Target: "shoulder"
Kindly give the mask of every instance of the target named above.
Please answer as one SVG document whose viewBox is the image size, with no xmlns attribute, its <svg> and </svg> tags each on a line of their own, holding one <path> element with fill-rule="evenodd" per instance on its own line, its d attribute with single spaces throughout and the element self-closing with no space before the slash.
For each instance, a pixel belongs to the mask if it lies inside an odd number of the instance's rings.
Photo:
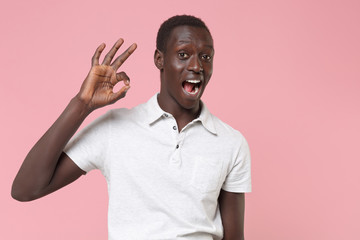
<svg viewBox="0 0 360 240">
<path fill-rule="evenodd" d="M 145 104 L 140 104 L 136 106 L 131 108 L 117 108 L 109 110 L 106 114 L 108 119 L 113 123 L 120 124 L 118 123 L 135 122 L 142 121 L 146 116 L 146 111 L 144 105 Z"/>
<path fill-rule="evenodd" d="M 217 134 L 220 138 L 223 138 L 229 141 L 233 141 L 239 144 L 247 144 L 246 141 L 245 137 L 243 135 L 239 130 L 235 129 L 231 126 L 220 119 L 216 116 L 212 114 L 211 113 L 211 117 L 215 127 Z"/>
</svg>

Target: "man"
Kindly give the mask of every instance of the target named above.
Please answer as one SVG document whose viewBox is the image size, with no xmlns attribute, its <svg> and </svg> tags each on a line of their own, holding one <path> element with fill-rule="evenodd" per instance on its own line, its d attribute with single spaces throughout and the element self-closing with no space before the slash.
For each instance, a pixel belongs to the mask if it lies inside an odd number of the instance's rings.
<svg viewBox="0 0 360 240">
<path fill-rule="evenodd" d="M 244 193 L 251 191 L 250 160 L 248 146 L 243 136 L 211 114 L 200 99 L 212 75 L 214 51 L 213 40 L 209 30 L 201 20 L 191 16 L 184 15 L 173 17 L 164 22 L 158 32 L 154 63 L 160 71 L 161 86 L 160 93 L 152 97 L 148 102 L 131 109 L 119 109 L 111 110 L 81 131 L 76 137 L 69 141 L 85 118 L 96 109 L 115 102 L 124 97 L 130 86 L 129 78 L 125 72 L 116 72 L 122 64 L 136 49 L 136 44 L 131 45 L 126 51 L 114 60 L 114 56 L 124 41 L 119 39 L 105 57 L 100 66 L 99 59 L 106 45 L 102 43 L 97 49 L 92 59 L 92 66 L 79 92 L 72 100 L 57 120 L 31 150 L 24 161 L 13 183 L 12 196 L 19 201 L 27 201 L 42 197 L 72 182 L 92 169 L 100 169 L 107 180 L 109 192 L 109 239 L 243 239 L 244 211 Z M 125 84 L 118 92 L 113 92 L 113 87 L 121 81 Z"/>
</svg>

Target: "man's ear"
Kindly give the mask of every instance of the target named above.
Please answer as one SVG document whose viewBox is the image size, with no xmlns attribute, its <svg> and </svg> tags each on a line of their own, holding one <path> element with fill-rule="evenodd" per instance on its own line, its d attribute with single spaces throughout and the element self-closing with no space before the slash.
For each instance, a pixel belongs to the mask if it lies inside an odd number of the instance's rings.
<svg viewBox="0 0 360 240">
<path fill-rule="evenodd" d="M 156 67 L 161 71 L 163 69 L 164 61 L 164 54 L 160 51 L 157 49 L 156 48 L 154 55 L 154 62 Z"/>
</svg>

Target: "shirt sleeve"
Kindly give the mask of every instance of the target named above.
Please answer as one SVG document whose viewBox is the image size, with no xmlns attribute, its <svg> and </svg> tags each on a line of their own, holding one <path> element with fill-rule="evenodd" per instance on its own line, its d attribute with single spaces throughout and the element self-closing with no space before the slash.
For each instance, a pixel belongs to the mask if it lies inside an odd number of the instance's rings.
<svg viewBox="0 0 360 240">
<path fill-rule="evenodd" d="M 251 192 L 252 188 L 251 181 L 251 160 L 249 147 L 247 142 L 243 136 L 242 138 L 240 146 L 237 151 L 236 157 L 232 168 L 228 174 L 222 187 L 223 190 L 230 192 L 235 192 L 242 193 Z"/>
<path fill-rule="evenodd" d="M 108 145 L 109 139 L 109 134 L 111 115 L 111 110 L 105 114 L 101 116 L 77 133 L 69 142 L 65 147 L 64 151 L 72 160 L 76 165 L 86 172 L 96 169 L 104 170 L 104 164 L 107 154 Z"/>
</svg>

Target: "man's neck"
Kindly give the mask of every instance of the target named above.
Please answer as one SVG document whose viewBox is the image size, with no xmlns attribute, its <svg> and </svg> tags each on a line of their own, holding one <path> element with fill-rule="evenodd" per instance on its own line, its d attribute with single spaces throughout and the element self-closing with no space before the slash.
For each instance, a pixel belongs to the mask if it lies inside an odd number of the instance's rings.
<svg viewBox="0 0 360 240">
<path fill-rule="evenodd" d="M 157 98 L 158 102 L 159 105 L 162 110 L 171 114 L 175 119 L 177 123 L 179 132 L 180 132 L 182 128 L 195 119 L 200 115 L 201 107 L 200 102 L 198 103 L 196 107 L 189 109 L 185 109 L 172 98 L 165 98 L 168 99 L 172 99 L 169 101 L 170 100 L 165 100 L 163 99 L 161 94 L 159 94 Z"/>
</svg>

